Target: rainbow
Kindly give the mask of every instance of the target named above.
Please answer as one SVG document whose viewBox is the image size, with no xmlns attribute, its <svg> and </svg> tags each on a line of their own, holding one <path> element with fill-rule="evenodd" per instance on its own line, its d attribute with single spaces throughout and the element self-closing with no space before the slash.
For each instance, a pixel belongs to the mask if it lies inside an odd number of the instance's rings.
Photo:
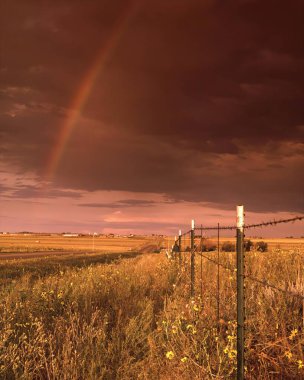
<svg viewBox="0 0 304 380">
<path fill-rule="evenodd" d="M 110 36 L 106 43 L 102 46 L 89 69 L 84 76 L 78 89 L 70 105 L 66 116 L 62 125 L 58 136 L 47 161 L 44 181 L 50 182 L 53 178 L 60 163 L 65 149 L 77 122 L 87 102 L 91 92 L 98 77 L 104 68 L 109 57 L 112 53 L 131 19 L 132 19 L 139 4 L 139 0 L 131 0 L 115 22 Z"/>
</svg>

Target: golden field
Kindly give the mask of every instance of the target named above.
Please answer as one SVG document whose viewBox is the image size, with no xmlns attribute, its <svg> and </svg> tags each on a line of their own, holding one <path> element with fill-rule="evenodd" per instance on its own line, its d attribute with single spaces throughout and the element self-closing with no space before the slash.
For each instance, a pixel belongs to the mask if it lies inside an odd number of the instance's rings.
<svg viewBox="0 0 304 380">
<path fill-rule="evenodd" d="M 86 251 L 119 252 L 126 252 L 145 244 L 151 240 L 151 238 L 142 236 L 124 237 L 88 236 L 89 235 L 72 237 L 54 234 L 53 235 L 41 234 L 6 234 L 4 235 L 0 235 L 0 252 L 21 252 L 58 251 Z"/>
<path fill-rule="evenodd" d="M 61 255 L 0 260 L 1 281 L 0 324 L 0 379 L 7 379 L 221 379 L 235 379 L 236 366 L 236 275 L 234 270 L 220 268 L 220 322 L 216 318 L 217 267 L 210 261 L 196 254 L 196 296 L 191 300 L 189 296 L 190 288 L 189 253 L 183 254 L 184 261 L 181 265 L 177 260 L 167 260 L 163 253 L 148 253 L 168 244 L 160 239 L 144 238 L 138 240 L 138 245 L 129 246 L 130 238 L 120 238 L 115 249 L 115 239 L 111 238 L 111 243 L 106 240 L 99 246 L 100 252 L 66 252 Z M 276 247 L 274 242 L 274 248 L 264 253 L 252 251 L 245 254 L 246 270 L 251 276 L 264 280 L 287 291 L 281 292 L 246 279 L 246 379 L 304 379 L 303 300 L 290 294 L 304 294 L 304 254 L 303 245 L 285 246 Z M 235 253 L 220 252 L 220 262 L 231 269 L 235 267 Z M 217 252 L 206 253 L 210 259 L 217 259 Z M 114 249 L 107 252 L 108 244 Z M 62 248 L 57 241 L 56 249 Z"/>
</svg>

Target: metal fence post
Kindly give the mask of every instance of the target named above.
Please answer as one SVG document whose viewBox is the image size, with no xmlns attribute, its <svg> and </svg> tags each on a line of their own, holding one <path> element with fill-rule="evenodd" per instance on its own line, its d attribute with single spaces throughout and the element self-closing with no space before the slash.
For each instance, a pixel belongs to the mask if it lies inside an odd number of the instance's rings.
<svg viewBox="0 0 304 380">
<path fill-rule="evenodd" d="M 182 262 L 182 245 L 181 247 L 182 241 L 181 230 L 179 230 L 178 242 L 179 252 L 179 262 L 180 266 Z"/>
<path fill-rule="evenodd" d="M 237 206 L 237 242 L 236 246 L 237 250 L 236 254 L 237 268 L 237 380 L 244 380 L 244 206 Z"/>
<path fill-rule="evenodd" d="M 220 317 L 220 264 L 220 226 L 218 222 L 217 235 L 217 321 L 218 331 L 219 331 L 220 324 L 219 326 Z"/>
<path fill-rule="evenodd" d="M 191 267 L 191 287 L 190 291 L 191 297 L 194 297 L 195 293 L 195 258 L 194 239 L 194 232 L 195 234 L 194 227 L 194 220 L 192 220 L 191 227 L 190 235 L 191 237 L 191 259 L 190 263 Z"/>
<path fill-rule="evenodd" d="M 203 236 L 202 238 L 203 233 L 202 224 L 201 227 L 201 231 L 200 248 L 200 284 L 201 288 L 200 291 L 201 298 L 201 302 L 202 304 L 203 292 L 203 258 L 202 254 L 203 248 Z"/>
</svg>

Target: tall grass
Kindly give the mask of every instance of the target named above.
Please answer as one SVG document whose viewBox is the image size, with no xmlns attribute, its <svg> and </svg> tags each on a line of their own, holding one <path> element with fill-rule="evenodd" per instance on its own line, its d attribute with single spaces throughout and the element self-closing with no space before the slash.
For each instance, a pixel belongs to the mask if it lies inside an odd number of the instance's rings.
<svg viewBox="0 0 304 380">
<path fill-rule="evenodd" d="M 216 321 L 216 266 L 204 258 L 202 282 L 200 278 L 199 258 L 197 259 L 196 288 L 196 298 L 189 299 L 189 266 L 187 259 L 180 268 L 178 263 L 168 261 L 161 255 L 146 255 L 106 265 L 102 264 L 81 268 L 67 268 L 65 272 L 49 274 L 34 280 L 25 272 L 11 288 L 3 288 L 0 309 L 0 379 L 231 379 L 236 377 L 235 273 L 221 268 L 220 299 L 220 321 Z M 303 302 L 299 299 L 246 280 L 246 379 L 303 379 Z M 292 291 L 303 292 L 303 251 L 278 251 L 260 254 L 255 252 L 246 253 L 246 266 L 252 275 Z M 221 261 L 232 266 L 235 260 L 234 253 L 221 253 Z M 203 291 L 200 295 L 201 284 Z"/>
</svg>

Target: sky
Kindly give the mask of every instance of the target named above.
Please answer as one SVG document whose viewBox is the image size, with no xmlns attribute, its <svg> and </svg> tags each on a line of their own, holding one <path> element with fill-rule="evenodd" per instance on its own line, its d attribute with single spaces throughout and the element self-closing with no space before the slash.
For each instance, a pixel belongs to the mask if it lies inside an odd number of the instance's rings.
<svg viewBox="0 0 304 380">
<path fill-rule="evenodd" d="M 304 214 L 303 168 L 304 158 L 304 1 L 292 0 L 287 2 L 250 0 L 51 0 L 3 0 L 0 7 L 0 231 L 156 233 L 173 234 L 189 228 L 192 218 L 200 225 L 235 224 L 236 205 L 244 204 L 247 224 Z M 304 236 L 303 222 L 252 233 L 257 235 Z"/>
</svg>

